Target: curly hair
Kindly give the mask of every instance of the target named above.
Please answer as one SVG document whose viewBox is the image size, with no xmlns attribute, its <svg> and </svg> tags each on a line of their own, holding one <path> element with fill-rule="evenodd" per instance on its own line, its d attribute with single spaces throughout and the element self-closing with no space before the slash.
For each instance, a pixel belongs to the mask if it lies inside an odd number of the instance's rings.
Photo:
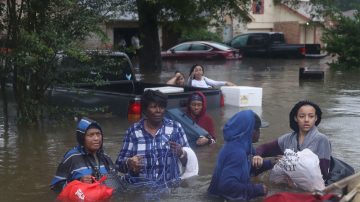
<svg viewBox="0 0 360 202">
<path fill-rule="evenodd" d="M 147 108 L 151 102 L 153 102 L 157 104 L 162 107 L 166 108 L 167 106 L 167 95 L 157 90 L 156 91 L 152 90 L 147 90 L 142 94 L 141 101 L 141 106 L 142 110 L 148 109 Z"/>
<path fill-rule="evenodd" d="M 315 113 L 317 117 L 315 124 L 317 126 L 320 124 L 321 120 L 322 112 L 319 106 L 311 101 L 307 100 L 302 100 L 304 101 L 300 101 L 294 105 L 294 106 L 290 112 L 289 115 L 290 128 L 296 132 L 298 133 L 299 131 L 298 123 L 296 122 L 295 117 L 296 117 L 299 110 L 302 106 L 308 105 L 312 106 L 315 110 Z"/>
</svg>

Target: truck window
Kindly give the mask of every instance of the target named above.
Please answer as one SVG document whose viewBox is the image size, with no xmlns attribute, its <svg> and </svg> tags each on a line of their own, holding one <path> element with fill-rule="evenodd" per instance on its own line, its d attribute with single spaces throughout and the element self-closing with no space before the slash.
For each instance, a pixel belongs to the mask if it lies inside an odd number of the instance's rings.
<svg viewBox="0 0 360 202">
<path fill-rule="evenodd" d="M 58 83 L 97 83 L 99 84 L 103 82 L 125 80 L 135 80 L 130 59 L 122 53 L 119 52 L 115 53 L 88 53 L 84 54 L 81 58 L 77 58 L 63 55 L 59 58 L 58 79 Z"/>
<path fill-rule="evenodd" d="M 250 37 L 249 35 L 248 44 L 248 45 L 253 46 L 264 46 L 265 44 L 265 39 L 263 35 L 251 35 Z"/>
<path fill-rule="evenodd" d="M 281 44 L 285 43 L 284 35 L 280 33 L 276 33 L 271 35 L 271 40 L 273 44 Z"/>
<path fill-rule="evenodd" d="M 231 41 L 231 46 L 237 48 L 241 47 L 245 47 L 247 43 L 248 39 L 248 36 L 250 35 L 240 35 L 238 36 Z"/>
</svg>

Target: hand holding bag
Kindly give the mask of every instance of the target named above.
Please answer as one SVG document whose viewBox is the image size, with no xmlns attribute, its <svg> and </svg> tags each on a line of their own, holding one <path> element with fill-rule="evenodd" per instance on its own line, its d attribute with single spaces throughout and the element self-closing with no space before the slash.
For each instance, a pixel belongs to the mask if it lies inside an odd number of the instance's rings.
<svg viewBox="0 0 360 202">
<path fill-rule="evenodd" d="M 65 201 L 69 202 L 69 201 L 73 202 L 78 201 L 90 202 L 97 201 L 102 201 L 108 199 L 112 196 L 113 190 L 112 188 L 105 186 L 107 185 L 102 184 L 106 179 L 108 177 L 104 176 L 98 181 L 94 178 L 93 177 L 94 182 L 90 184 L 88 183 L 84 183 L 78 180 L 74 180 L 65 186 L 64 188 L 58 196 L 57 199 L 59 201 Z"/>
</svg>

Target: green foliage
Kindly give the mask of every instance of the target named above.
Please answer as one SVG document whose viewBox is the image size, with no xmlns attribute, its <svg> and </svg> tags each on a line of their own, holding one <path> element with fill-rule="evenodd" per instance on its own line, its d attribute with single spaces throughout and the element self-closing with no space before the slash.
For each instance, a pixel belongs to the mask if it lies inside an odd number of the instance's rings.
<svg viewBox="0 0 360 202">
<path fill-rule="evenodd" d="M 187 41 L 198 40 L 211 41 L 222 42 L 222 39 L 215 33 L 213 33 L 204 28 L 200 29 L 192 30 L 188 30 L 182 33 L 180 40 L 182 42 Z"/>
<path fill-rule="evenodd" d="M 343 11 L 354 9 L 354 8 L 359 6 L 360 4 L 360 0 L 334 0 L 334 5 L 338 8 Z"/>
<path fill-rule="evenodd" d="M 25 122 L 37 122 L 43 115 L 46 102 L 45 96 L 47 89 L 58 81 L 58 53 L 62 52 L 81 57 L 80 50 L 82 40 L 94 33 L 101 37 L 106 36 L 102 32 L 98 25 L 106 19 L 106 15 L 113 9 L 116 9 L 116 5 L 112 4 L 112 0 L 94 0 L 90 1 L 72 0 L 24 0 L 20 1 L 12 0 L 8 0 L 4 6 L 5 12 L 1 9 L 1 27 L 7 36 L 6 43 L 12 50 L 8 56 L 11 64 L 1 67 L 1 72 L 7 72 L 8 76 L 12 76 L 13 83 L 18 112 L 18 119 Z"/>
<path fill-rule="evenodd" d="M 337 61 L 330 63 L 330 66 L 336 68 L 347 69 L 360 68 L 360 59 L 359 55 L 360 51 L 360 19 L 359 8 L 355 14 L 354 19 L 344 16 L 339 13 L 331 16 L 331 20 L 335 23 L 335 25 L 325 29 L 323 40 L 326 45 L 326 49 L 328 53 L 333 54 L 337 56 Z"/>
</svg>

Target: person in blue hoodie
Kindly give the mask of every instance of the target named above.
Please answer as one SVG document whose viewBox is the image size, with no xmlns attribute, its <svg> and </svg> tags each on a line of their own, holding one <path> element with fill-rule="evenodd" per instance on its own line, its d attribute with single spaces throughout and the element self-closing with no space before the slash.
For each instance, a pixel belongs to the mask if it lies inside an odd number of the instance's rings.
<svg viewBox="0 0 360 202">
<path fill-rule="evenodd" d="M 253 156 L 256 150 L 252 147 L 252 143 L 258 141 L 260 135 L 261 119 L 251 110 L 245 110 L 237 113 L 227 121 L 223 129 L 223 133 L 225 142 L 219 153 L 216 165 L 208 191 L 210 195 L 217 196 L 229 201 L 247 201 L 256 197 L 267 195 L 267 187 L 263 184 L 255 184 L 251 182 L 251 175 L 257 175 L 264 171 L 272 168 L 275 162 L 272 160 L 264 160 L 259 156 Z"/>
<path fill-rule="evenodd" d="M 76 136 L 78 144 L 77 146 L 67 151 L 58 167 L 55 175 L 51 182 L 50 188 L 56 192 L 61 192 L 64 187 L 73 180 L 79 180 L 85 183 L 93 183 L 93 177 L 98 180 L 102 176 L 111 172 L 116 172 L 112 159 L 103 151 L 103 130 L 97 122 L 87 118 L 82 118 L 77 125 Z"/>
</svg>

